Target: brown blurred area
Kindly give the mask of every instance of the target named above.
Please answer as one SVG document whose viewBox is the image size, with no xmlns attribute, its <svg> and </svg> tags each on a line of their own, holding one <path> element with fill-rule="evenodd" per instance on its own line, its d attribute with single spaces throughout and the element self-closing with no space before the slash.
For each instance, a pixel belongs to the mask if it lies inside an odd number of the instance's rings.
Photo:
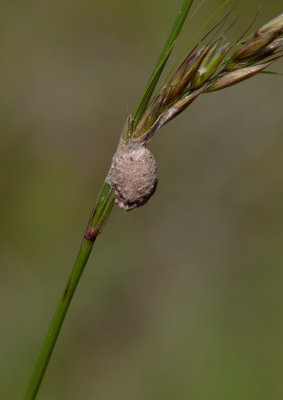
<svg viewBox="0 0 283 400">
<path fill-rule="evenodd" d="M 71 306 L 37 399 L 161 400 L 277 400 L 283 398 L 283 197 L 282 76 L 260 75 L 235 87 L 201 97 L 176 120 L 158 132 L 150 147 L 158 161 L 160 181 L 156 194 L 146 206 L 127 214 L 115 208 L 102 236 L 98 239 Z M 132 1 L 36 1 L 2 0 L 0 10 L 0 113 L 1 117 L 0 154 L 1 213 L 0 236 L 1 279 L 0 284 L 0 399 L 21 399 L 46 332 L 76 255 L 85 226 L 108 168 L 128 112 L 133 112 L 181 2 L 154 0 Z M 176 58 L 202 23 L 222 1 L 209 0 L 186 26 L 173 54 Z M 240 2 L 233 14 L 241 19 L 226 36 L 232 41 L 239 38 L 256 13 L 258 1 L 249 0 Z M 263 2 L 255 29 L 282 12 L 282 1 Z M 279 62 L 271 68 L 281 73 L 283 63 Z"/>
</svg>

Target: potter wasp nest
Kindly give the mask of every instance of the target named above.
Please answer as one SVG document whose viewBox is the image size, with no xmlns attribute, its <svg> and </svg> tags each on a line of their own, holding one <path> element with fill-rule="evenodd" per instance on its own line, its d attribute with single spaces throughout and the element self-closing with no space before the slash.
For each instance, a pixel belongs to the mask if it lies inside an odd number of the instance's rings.
<svg viewBox="0 0 283 400">
<path fill-rule="evenodd" d="M 156 162 L 153 155 L 145 146 L 145 144 L 138 144 L 126 146 L 121 139 L 117 150 L 113 158 L 111 167 L 108 176 L 108 181 L 114 190 L 115 192 L 115 202 L 118 207 L 125 211 L 129 211 L 146 203 L 155 192 L 158 182 L 158 175 Z"/>
</svg>

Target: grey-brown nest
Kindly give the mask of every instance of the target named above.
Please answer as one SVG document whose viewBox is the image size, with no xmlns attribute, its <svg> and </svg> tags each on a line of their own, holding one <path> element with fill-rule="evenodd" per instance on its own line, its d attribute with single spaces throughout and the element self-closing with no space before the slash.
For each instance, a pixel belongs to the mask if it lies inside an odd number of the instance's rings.
<svg viewBox="0 0 283 400">
<path fill-rule="evenodd" d="M 121 141 L 113 158 L 111 167 L 108 174 L 108 181 L 115 191 L 115 204 L 121 209 L 125 211 L 129 211 L 137 207 L 144 205 L 155 192 L 158 182 L 158 175 L 156 162 L 152 153 L 143 145 L 132 146 L 126 147 Z"/>
</svg>

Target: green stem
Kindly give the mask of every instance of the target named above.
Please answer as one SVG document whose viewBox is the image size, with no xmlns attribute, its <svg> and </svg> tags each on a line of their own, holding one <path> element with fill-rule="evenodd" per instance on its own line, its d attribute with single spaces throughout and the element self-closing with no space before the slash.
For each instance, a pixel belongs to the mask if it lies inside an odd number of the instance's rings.
<svg viewBox="0 0 283 400">
<path fill-rule="evenodd" d="M 76 260 L 67 283 L 52 320 L 36 364 L 25 395 L 24 400 L 33 400 L 35 399 L 41 383 L 65 317 L 79 281 L 92 249 L 95 239 L 101 232 L 112 210 L 114 203 L 114 193 L 107 181 L 104 182 L 96 207 L 91 216 Z M 135 120 L 138 121 L 148 105 L 151 96 L 157 84 L 158 80 L 167 61 L 193 2 L 193 0 L 184 0 L 183 4 L 164 47 L 159 58 L 137 110 L 134 115 Z"/>
<path fill-rule="evenodd" d="M 28 387 L 24 399 L 27 400 L 35 399 L 37 393 L 45 372 L 51 355 L 56 342 L 68 308 L 82 273 L 86 264 L 92 248 L 93 242 L 83 239 L 79 253 L 69 278 L 68 282 L 58 305 L 47 334 L 46 338 L 44 342 Z"/>
<path fill-rule="evenodd" d="M 97 206 L 92 214 L 85 232 L 78 255 L 70 275 L 66 286 L 60 300 L 52 320 L 36 364 L 24 398 L 24 400 L 30 400 L 35 399 L 46 369 L 66 314 L 75 291 L 90 254 L 96 237 L 100 234 L 106 221 L 112 210 L 114 202 L 114 196 L 113 191 L 108 183 L 105 182 L 98 200 Z"/>
</svg>

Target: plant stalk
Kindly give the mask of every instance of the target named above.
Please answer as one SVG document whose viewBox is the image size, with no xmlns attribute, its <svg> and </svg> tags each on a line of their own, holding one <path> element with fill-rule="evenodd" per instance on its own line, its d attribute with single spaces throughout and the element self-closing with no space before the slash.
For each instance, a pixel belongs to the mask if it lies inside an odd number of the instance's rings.
<svg viewBox="0 0 283 400">
<path fill-rule="evenodd" d="M 54 315 L 38 358 L 24 398 L 24 400 L 30 400 L 35 399 L 46 369 L 65 317 L 71 301 L 92 249 L 94 243 L 97 237 L 102 231 L 104 225 L 113 208 L 114 202 L 114 194 L 109 184 L 106 181 L 104 184 L 98 200 L 97 205 L 91 216 L 84 235 L 78 255 Z"/>
<path fill-rule="evenodd" d="M 114 203 L 114 194 L 112 189 L 107 181 L 105 181 L 100 194 L 96 207 L 92 213 L 82 241 L 78 255 L 52 320 L 38 358 L 25 395 L 24 400 L 34 400 L 37 394 L 53 350 L 55 345 L 71 301 L 92 249 L 95 240 L 102 230 L 112 210 Z M 167 40 L 162 50 L 156 65 L 136 111 L 134 115 L 135 124 L 138 122 L 145 111 L 174 45 L 188 14 L 194 0 L 184 0 Z"/>
</svg>

